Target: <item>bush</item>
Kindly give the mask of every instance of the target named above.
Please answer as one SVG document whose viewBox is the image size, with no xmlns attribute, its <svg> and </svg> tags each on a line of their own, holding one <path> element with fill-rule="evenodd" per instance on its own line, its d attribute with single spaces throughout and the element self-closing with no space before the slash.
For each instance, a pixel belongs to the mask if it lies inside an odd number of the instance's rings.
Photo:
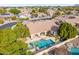
<svg viewBox="0 0 79 59">
<path fill-rule="evenodd" d="M 29 20 L 29 18 L 27 17 L 26 18 L 22 18 L 19 20 Z"/>
<path fill-rule="evenodd" d="M 12 16 L 11 18 L 12 20 L 16 20 L 16 16 Z"/>
<path fill-rule="evenodd" d="M 0 24 L 3 24 L 4 23 L 3 19 L 0 19 Z"/>
<path fill-rule="evenodd" d="M 26 20 L 29 20 L 28 16 L 27 18 L 26 16 Z"/>
</svg>

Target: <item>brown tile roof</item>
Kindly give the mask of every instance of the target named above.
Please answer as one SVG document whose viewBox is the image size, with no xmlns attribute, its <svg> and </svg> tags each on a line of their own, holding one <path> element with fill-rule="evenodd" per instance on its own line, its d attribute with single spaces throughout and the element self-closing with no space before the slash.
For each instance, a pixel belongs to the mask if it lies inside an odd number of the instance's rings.
<svg viewBox="0 0 79 59">
<path fill-rule="evenodd" d="M 39 20 L 41 21 L 29 22 L 27 25 L 28 29 L 29 27 L 30 33 L 31 35 L 37 33 L 47 31 L 51 29 L 51 27 L 55 25 L 53 21 L 51 20 Z"/>
</svg>

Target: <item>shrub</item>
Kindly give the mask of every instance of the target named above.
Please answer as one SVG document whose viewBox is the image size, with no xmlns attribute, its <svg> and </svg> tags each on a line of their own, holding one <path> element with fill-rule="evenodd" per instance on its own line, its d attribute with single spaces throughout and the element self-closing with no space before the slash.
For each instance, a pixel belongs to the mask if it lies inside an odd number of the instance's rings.
<svg viewBox="0 0 79 59">
<path fill-rule="evenodd" d="M 6 13 L 6 9 L 0 9 L 0 14 L 5 14 Z"/>
<path fill-rule="evenodd" d="M 19 18 L 20 22 L 21 21 L 29 20 L 29 18 Z"/>
<path fill-rule="evenodd" d="M 3 19 L 0 19 L 0 24 L 3 24 L 4 23 Z"/>
<path fill-rule="evenodd" d="M 16 20 L 16 16 L 12 16 L 11 18 L 12 20 Z"/>
<path fill-rule="evenodd" d="M 25 18 L 21 18 L 21 20 L 29 20 L 29 18 L 27 17 Z"/>
</svg>

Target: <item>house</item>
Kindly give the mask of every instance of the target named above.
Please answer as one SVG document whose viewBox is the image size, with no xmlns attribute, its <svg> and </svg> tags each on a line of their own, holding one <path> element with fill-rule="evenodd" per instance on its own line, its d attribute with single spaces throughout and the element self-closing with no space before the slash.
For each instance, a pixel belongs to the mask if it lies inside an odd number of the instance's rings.
<svg viewBox="0 0 79 59">
<path fill-rule="evenodd" d="M 44 16 L 41 16 L 32 18 L 30 19 L 34 20 L 51 20 L 53 18 L 50 16 L 46 16 L 42 17 Z"/>
<path fill-rule="evenodd" d="M 57 26 L 56 25 L 53 20 L 41 20 L 39 21 L 32 21 L 28 23 L 27 22 L 27 26 L 29 29 L 31 37 L 35 36 L 35 34 L 41 35 L 40 34 L 41 32 L 45 32 L 45 33 L 50 30 L 51 30 L 51 29 L 53 26 Z"/>
<path fill-rule="evenodd" d="M 63 46 L 61 46 L 57 48 L 55 48 L 48 52 L 49 55 L 69 55 L 69 53 L 67 49 L 67 46 L 66 48 L 63 44 Z"/>
<path fill-rule="evenodd" d="M 2 14 L 1 13 L 0 18 L 9 18 L 15 15 L 11 14 Z"/>
</svg>

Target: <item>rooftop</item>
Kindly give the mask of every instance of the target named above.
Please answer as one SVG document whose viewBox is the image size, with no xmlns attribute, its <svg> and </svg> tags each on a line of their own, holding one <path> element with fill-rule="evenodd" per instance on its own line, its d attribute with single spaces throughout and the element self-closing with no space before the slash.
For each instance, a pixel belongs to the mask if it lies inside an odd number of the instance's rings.
<svg viewBox="0 0 79 59">
<path fill-rule="evenodd" d="M 43 32 L 50 30 L 52 27 L 53 26 L 55 26 L 56 25 L 53 20 L 39 20 L 41 21 L 36 21 L 32 22 L 34 21 L 28 23 L 27 26 L 29 28 L 30 32 L 31 35 L 36 33 Z"/>
</svg>

